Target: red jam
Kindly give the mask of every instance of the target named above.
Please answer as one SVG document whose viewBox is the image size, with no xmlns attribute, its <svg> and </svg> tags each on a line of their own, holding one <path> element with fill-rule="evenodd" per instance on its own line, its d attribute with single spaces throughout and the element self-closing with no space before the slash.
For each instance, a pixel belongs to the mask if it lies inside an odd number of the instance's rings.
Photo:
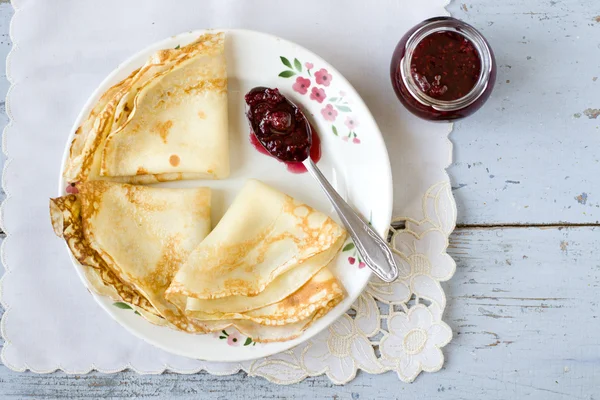
<svg viewBox="0 0 600 400">
<path fill-rule="evenodd" d="M 320 139 L 314 128 L 311 124 L 312 130 L 312 143 L 310 151 L 310 156 L 312 160 L 316 163 L 321 159 Z M 283 162 L 286 164 L 287 170 L 293 173 L 303 173 L 308 171 L 302 162 Z M 259 152 L 266 155 L 271 156 L 269 153 L 258 140 L 255 134 L 251 131 L 249 138 L 249 140 L 253 147 Z"/>
<path fill-rule="evenodd" d="M 447 101 L 457 100 L 465 96 L 473 89 L 479 78 L 481 70 L 481 62 L 478 54 L 472 42 L 459 33 L 450 31 L 438 31 L 427 36 L 419 42 L 413 53 L 411 61 L 411 74 L 420 90 L 431 97 Z"/>
<path fill-rule="evenodd" d="M 309 155 L 313 161 L 317 162 L 321 158 L 320 141 L 316 132 L 308 123 L 301 110 L 288 100 L 276 89 L 257 87 L 246 94 L 245 100 L 248 107 L 247 116 L 251 129 L 250 141 L 259 152 L 270 155 L 285 163 L 289 171 L 298 173 L 307 171 L 302 163 Z"/>
<path fill-rule="evenodd" d="M 459 20 L 449 17 L 437 17 L 426 20 L 409 30 L 398 43 L 393 55 L 390 68 L 392 84 L 398 98 L 409 111 L 424 119 L 438 121 L 450 121 L 465 117 L 477 111 L 490 96 L 495 81 L 496 69 L 494 55 L 485 38 L 473 27 Z"/>
</svg>

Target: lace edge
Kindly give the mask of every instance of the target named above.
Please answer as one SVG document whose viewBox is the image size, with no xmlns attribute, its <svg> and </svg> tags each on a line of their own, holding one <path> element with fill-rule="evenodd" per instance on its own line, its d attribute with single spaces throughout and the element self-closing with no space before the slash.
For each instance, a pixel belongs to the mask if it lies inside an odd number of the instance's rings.
<svg viewBox="0 0 600 400">
<path fill-rule="evenodd" d="M 7 147 L 7 137 L 14 124 L 11 108 L 11 96 L 16 84 L 12 76 L 11 63 L 15 53 L 19 48 L 18 43 L 15 39 L 14 31 L 15 21 L 18 19 L 20 8 L 15 2 L 11 2 L 14 12 L 9 25 L 9 35 L 12 45 L 6 59 L 6 78 L 9 83 L 9 88 L 5 100 L 5 108 L 8 119 L 8 123 L 4 128 L 2 134 L 2 151 L 5 156 L 5 163 L 2 172 L 2 178 L 1 185 L 5 194 L 5 198 L 0 205 L 0 228 L 4 232 L 5 237 L 0 247 L 0 260 L 4 268 L 4 272 L 0 278 L 0 303 L 5 310 L 0 321 L 0 332 L 5 342 L 0 353 L 0 358 L 3 364 L 9 368 L 16 371 L 20 371 L 20 369 L 6 362 L 6 350 L 11 344 L 10 338 L 7 336 L 5 327 L 7 318 L 10 312 L 10 306 L 4 298 L 4 284 L 11 271 L 11 268 L 6 261 L 5 253 L 6 243 L 10 241 L 10 233 L 5 226 L 4 215 L 6 203 L 11 197 L 7 183 L 7 172 L 12 160 Z"/>
</svg>

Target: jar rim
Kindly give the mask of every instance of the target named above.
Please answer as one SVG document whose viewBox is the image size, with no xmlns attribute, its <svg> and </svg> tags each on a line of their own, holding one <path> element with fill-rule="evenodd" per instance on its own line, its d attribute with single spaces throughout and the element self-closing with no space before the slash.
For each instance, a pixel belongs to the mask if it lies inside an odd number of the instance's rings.
<svg viewBox="0 0 600 400">
<path fill-rule="evenodd" d="M 407 39 L 404 55 L 400 63 L 400 75 L 409 93 L 420 103 L 440 111 L 448 112 L 462 109 L 474 103 L 486 90 L 488 86 L 493 67 L 493 56 L 490 48 L 486 40 L 474 27 L 460 20 L 450 17 L 436 17 L 428 20 Z M 411 73 L 411 63 L 413 53 L 419 43 L 426 37 L 434 33 L 448 31 L 460 34 L 473 44 L 481 62 L 481 70 L 478 80 L 470 91 L 464 96 L 455 100 L 440 100 L 432 97 L 420 90 Z"/>
</svg>

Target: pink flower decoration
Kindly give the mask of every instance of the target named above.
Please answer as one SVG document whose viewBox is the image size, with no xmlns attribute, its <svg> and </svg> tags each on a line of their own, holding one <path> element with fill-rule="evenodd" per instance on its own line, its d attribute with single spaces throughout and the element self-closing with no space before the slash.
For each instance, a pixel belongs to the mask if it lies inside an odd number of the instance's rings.
<svg viewBox="0 0 600 400">
<path fill-rule="evenodd" d="M 305 65 L 305 67 L 309 70 L 313 68 L 315 66 L 312 63 L 308 62 L 306 62 Z"/>
<path fill-rule="evenodd" d="M 307 93 L 309 87 L 310 87 L 311 83 L 310 79 L 307 79 L 302 77 L 298 77 L 292 87 L 294 91 L 295 91 L 303 95 Z"/>
<path fill-rule="evenodd" d="M 366 265 L 365 263 L 361 261 L 358 266 L 359 269 L 361 269 L 365 267 Z"/>
<path fill-rule="evenodd" d="M 356 138 L 354 138 L 353 141 L 353 143 L 358 144 L 362 143 L 361 142 L 360 139 Z"/>
<path fill-rule="evenodd" d="M 342 140 L 347 142 L 349 139 L 349 137 L 345 136 L 341 138 L 343 139 Z"/>
<path fill-rule="evenodd" d="M 326 69 L 321 69 L 315 73 L 315 77 L 317 84 L 325 86 L 329 86 L 332 78 L 332 75 L 329 74 Z"/>
<path fill-rule="evenodd" d="M 345 124 L 351 131 L 355 129 L 355 128 L 359 126 L 358 122 L 352 117 L 351 118 L 350 116 L 346 118 Z"/>
<path fill-rule="evenodd" d="M 353 265 L 355 263 L 356 259 L 353 257 L 348 257 L 348 260 L 351 265 Z"/>
<path fill-rule="evenodd" d="M 325 120 L 333 122 L 336 118 L 338 114 L 338 111 L 334 109 L 332 105 L 330 104 L 329 103 L 326 107 L 321 110 L 321 112 Z"/>
<path fill-rule="evenodd" d="M 321 103 L 326 99 L 326 95 L 324 90 L 313 86 L 310 97 L 311 100 L 315 100 L 320 103 Z"/>
<path fill-rule="evenodd" d="M 231 332 L 227 338 L 227 344 L 231 346 L 238 346 L 243 343 L 242 342 L 240 334 L 237 332 L 233 332 L 232 334 Z"/>
</svg>

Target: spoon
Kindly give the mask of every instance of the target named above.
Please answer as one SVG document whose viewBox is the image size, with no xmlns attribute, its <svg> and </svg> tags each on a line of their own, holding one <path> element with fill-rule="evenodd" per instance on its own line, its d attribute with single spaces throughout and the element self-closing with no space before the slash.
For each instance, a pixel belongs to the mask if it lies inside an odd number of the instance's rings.
<svg viewBox="0 0 600 400">
<path fill-rule="evenodd" d="M 398 278 L 399 270 L 392 252 L 386 243 L 371 227 L 336 191 L 310 157 L 310 149 L 312 145 L 312 127 L 299 107 L 284 96 L 276 89 L 271 89 L 263 87 L 256 87 L 246 94 L 245 99 L 248 106 L 246 114 L 250 123 L 251 128 L 264 148 L 271 156 L 284 162 L 302 162 L 311 176 L 315 178 L 331 202 L 352 239 L 365 264 L 382 280 L 386 282 L 392 282 Z M 282 136 L 288 140 L 281 140 Z"/>
<path fill-rule="evenodd" d="M 371 227 L 362 217 L 357 214 L 354 210 L 336 191 L 309 156 L 302 163 L 307 169 L 311 176 L 316 179 L 322 189 L 331 202 L 345 227 L 349 233 L 365 264 L 382 280 L 386 282 L 394 282 L 400 273 L 392 252 L 387 244 Z M 312 135 L 310 124 L 306 124 L 310 127 L 308 133 Z"/>
</svg>

